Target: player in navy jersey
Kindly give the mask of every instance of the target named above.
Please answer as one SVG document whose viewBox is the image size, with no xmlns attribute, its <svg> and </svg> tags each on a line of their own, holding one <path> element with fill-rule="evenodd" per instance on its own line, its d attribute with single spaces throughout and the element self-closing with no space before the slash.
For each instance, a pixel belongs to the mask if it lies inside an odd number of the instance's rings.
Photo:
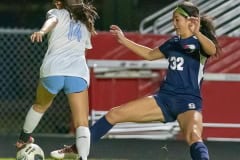
<svg viewBox="0 0 240 160">
<path fill-rule="evenodd" d="M 119 43 L 126 47 L 144 59 L 150 61 L 164 58 L 168 58 L 169 64 L 167 74 L 165 79 L 160 88 L 159 92 L 155 95 L 138 99 L 122 105 L 113 108 L 104 116 L 100 119 L 90 128 L 91 136 L 91 142 L 95 143 L 112 128 L 115 124 L 125 122 L 144 122 L 159 121 L 165 123 L 177 120 L 185 138 L 190 148 L 190 153 L 193 160 L 209 160 L 208 150 L 202 139 L 202 131 L 203 127 L 202 123 L 202 113 L 201 82 L 202 84 L 204 67 L 208 58 L 217 54 L 219 50 L 218 43 L 214 33 L 214 28 L 210 19 L 205 16 L 200 17 L 198 8 L 189 2 L 183 2 L 177 6 L 173 13 L 173 24 L 177 34 L 162 45 L 153 49 L 147 47 L 136 43 L 125 37 L 122 31 L 118 26 L 114 25 L 110 26 L 110 32 L 115 36 Z M 69 153 L 77 153 L 75 149 L 75 145 L 51 152 L 52 156 L 57 159 L 62 158 Z"/>
</svg>

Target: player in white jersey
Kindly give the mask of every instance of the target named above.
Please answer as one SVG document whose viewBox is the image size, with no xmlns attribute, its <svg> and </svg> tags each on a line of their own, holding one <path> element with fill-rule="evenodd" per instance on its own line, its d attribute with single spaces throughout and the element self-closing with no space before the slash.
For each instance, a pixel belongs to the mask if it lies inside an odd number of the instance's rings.
<svg viewBox="0 0 240 160">
<path fill-rule="evenodd" d="M 16 145 L 18 150 L 24 147 L 28 143 L 34 142 L 31 134 L 38 124 L 44 113 L 50 106 L 55 96 L 62 90 L 64 91 L 67 96 L 72 113 L 74 126 L 76 129 L 76 139 L 77 149 L 82 159 L 87 160 L 90 148 L 90 134 L 88 126 L 88 119 L 89 107 L 88 98 L 89 76 L 89 72 L 85 57 L 85 51 L 92 48 L 91 41 L 90 39 L 92 34 L 95 34 L 94 22 L 98 15 L 94 7 L 89 3 L 85 3 L 80 0 L 54 0 L 54 3 L 57 9 L 52 9 L 47 12 L 47 18 L 41 29 L 31 35 L 31 42 L 41 42 L 44 35 L 48 33 L 48 49 L 45 55 L 40 71 L 40 78 L 37 90 L 35 102 L 27 113 L 24 125 Z"/>
</svg>

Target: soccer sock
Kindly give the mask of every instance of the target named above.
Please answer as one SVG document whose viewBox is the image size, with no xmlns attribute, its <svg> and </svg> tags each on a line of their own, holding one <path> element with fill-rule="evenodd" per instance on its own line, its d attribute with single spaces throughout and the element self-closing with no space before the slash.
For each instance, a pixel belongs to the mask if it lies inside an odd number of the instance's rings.
<svg viewBox="0 0 240 160">
<path fill-rule="evenodd" d="M 104 136 L 113 126 L 113 125 L 109 123 L 105 117 L 104 115 L 103 117 L 98 120 L 91 128 L 90 126 L 91 138 L 91 143 L 93 144 L 99 141 L 103 135 Z"/>
<path fill-rule="evenodd" d="M 36 112 L 33 108 L 34 107 L 31 107 L 28 112 L 26 116 L 25 121 L 23 126 L 23 130 L 22 130 L 20 135 L 19 140 L 21 140 L 25 142 L 27 142 L 29 138 L 30 134 L 31 134 L 38 124 L 43 115 L 43 113 Z"/>
<path fill-rule="evenodd" d="M 114 126 L 108 122 L 105 117 L 104 115 L 103 117 L 98 120 L 94 125 L 90 127 L 91 140 L 91 144 L 93 144 L 99 141 L 101 138 L 103 136 Z M 76 144 L 74 144 L 73 147 L 76 147 Z"/>
<path fill-rule="evenodd" d="M 207 147 L 206 146 L 203 142 L 195 142 L 197 143 L 193 143 L 190 147 L 190 150 L 191 156 L 193 160 L 209 160 L 209 156 Z"/>
<path fill-rule="evenodd" d="M 88 127 L 85 127 L 81 126 L 76 129 L 76 144 L 78 152 L 81 157 L 82 160 L 87 160 L 88 154 L 89 156 L 90 148 L 90 132 Z"/>
</svg>

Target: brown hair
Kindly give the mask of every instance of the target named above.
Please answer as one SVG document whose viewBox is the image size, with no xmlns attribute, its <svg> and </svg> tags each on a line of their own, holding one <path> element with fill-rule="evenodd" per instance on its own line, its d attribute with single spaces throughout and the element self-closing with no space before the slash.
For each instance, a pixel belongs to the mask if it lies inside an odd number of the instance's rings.
<svg viewBox="0 0 240 160">
<path fill-rule="evenodd" d="M 65 0 L 53 0 L 54 2 L 57 1 L 61 1 L 63 5 L 63 7 L 69 11 L 71 16 L 74 20 L 78 20 L 85 24 L 88 30 L 93 34 L 97 33 L 96 32 L 94 25 L 95 21 L 98 17 L 98 13 L 96 12 L 96 8 L 89 2 L 84 2 L 80 3 L 77 5 L 72 6 L 68 5 L 67 1 Z"/>
<path fill-rule="evenodd" d="M 206 15 L 202 15 L 201 17 L 199 11 L 199 9 L 197 7 L 190 2 L 188 1 L 184 1 L 184 2 L 178 5 L 178 7 L 179 7 L 185 11 L 189 16 L 198 17 L 200 16 L 200 27 L 200 32 L 213 41 L 213 42 L 216 46 L 217 50 L 217 53 L 218 55 L 221 51 L 221 49 L 217 40 L 215 32 L 215 27 L 214 27 L 212 18 Z"/>
</svg>

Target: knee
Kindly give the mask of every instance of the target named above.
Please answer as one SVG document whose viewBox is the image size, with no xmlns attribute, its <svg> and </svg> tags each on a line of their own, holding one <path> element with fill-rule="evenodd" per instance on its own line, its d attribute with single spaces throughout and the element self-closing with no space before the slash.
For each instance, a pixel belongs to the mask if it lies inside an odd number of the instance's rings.
<svg viewBox="0 0 240 160">
<path fill-rule="evenodd" d="M 46 106 L 39 104 L 33 104 L 33 108 L 35 111 L 43 113 L 47 110 L 48 106 Z"/>
<path fill-rule="evenodd" d="M 111 109 L 105 116 L 109 123 L 112 123 L 110 124 L 115 125 L 117 123 L 121 122 L 121 119 L 119 118 L 123 117 L 121 110 L 119 107 L 115 107 Z"/>
<path fill-rule="evenodd" d="M 73 114 L 72 115 L 72 124 L 74 128 L 77 128 L 81 126 L 84 127 L 88 127 L 89 125 L 89 121 L 88 116 L 90 115 L 83 113 L 85 112 L 81 112 Z"/>
<path fill-rule="evenodd" d="M 74 128 L 77 128 L 81 126 L 84 127 L 88 127 L 89 125 L 89 124 L 88 120 L 78 120 L 80 121 L 75 121 L 73 122 Z"/>
</svg>

